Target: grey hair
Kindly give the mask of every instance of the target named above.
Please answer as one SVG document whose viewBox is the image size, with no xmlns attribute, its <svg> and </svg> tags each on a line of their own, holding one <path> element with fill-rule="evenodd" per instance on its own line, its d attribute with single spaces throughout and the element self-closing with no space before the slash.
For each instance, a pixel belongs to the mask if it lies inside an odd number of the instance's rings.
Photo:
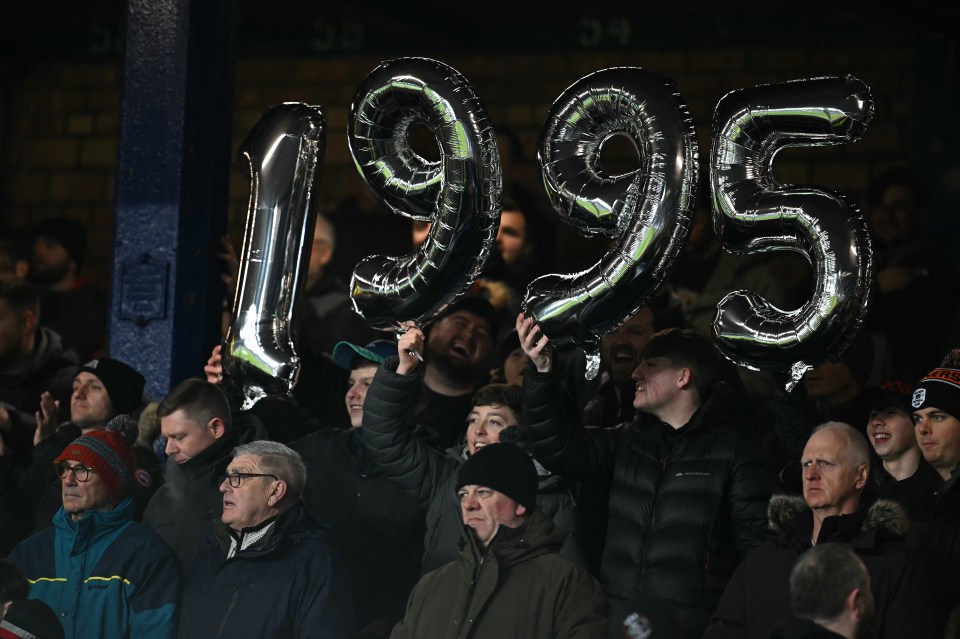
<svg viewBox="0 0 960 639">
<path fill-rule="evenodd" d="M 815 434 L 822 431 L 829 430 L 837 433 L 841 435 L 847 440 L 851 456 L 851 460 L 855 466 L 863 465 L 870 469 L 870 454 L 867 441 L 864 435 L 858 430 L 847 423 L 835 421 L 828 421 L 816 427 L 811 434 L 811 437 Z"/>
<path fill-rule="evenodd" d="M 234 448 L 232 454 L 234 458 L 239 456 L 246 455 L 258 456 L 263 470 L 270 470 L 287 484 L 289 500 L 285 499 L 289 504 L 296 503 L 301 498 L 306 480 L 306 468 L 299 453 L 280 443 L 266 440 L 258 440 Z"/>
</svg>

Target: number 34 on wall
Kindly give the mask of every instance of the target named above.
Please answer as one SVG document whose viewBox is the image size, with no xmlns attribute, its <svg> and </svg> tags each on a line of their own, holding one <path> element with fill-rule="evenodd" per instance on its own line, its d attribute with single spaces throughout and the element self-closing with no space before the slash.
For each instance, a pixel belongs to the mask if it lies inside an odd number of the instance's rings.
<svg viewBox="0 0 960 639">
<path fill-rule="evenodd" d="M 720 101 L 715 111 L 709 170 L 715 229 L 726 250 L 739 253 L 790 250 L 804 255 L 814 268 L 815 282 L 810 300 L 792 312 L 778 309 L 750 291 L 733 291 L 718 304 L 713 330 L 718 347 L 732 362 L 755 369 L 792 371 L 794 384 L 810 366 L 840 353 L 854 337 L 866 314 L 872 275 L 872 253 L 865 223 L 857 208 L 838 194 L 816 187 L 780 185 L 772 176 L 773 157 L 782 147 L 835 145 L 858 140 L 874 111 L 870 91 L 863 82 L 850 76 L 802 80 L 733 91 Z M 522 305 L 554 343 L 573 342 L 584 348 L 596 368 L 599 339 L 633 315 L 668 277 L 688 235 L 698 180 L 698 150 L 691 116 L 672 82 L 641 68 L 609 68 L 583 77 L 563 92 L 550 109 L 540 138 L 539 159 L 548 196 L 559 218 L 585 235 L 602 234 L 615 240 L 609 252 L 583 272 L 545 275 L 531 282 Z M 361 261 L 355 269 L 350 290 L 355 310 L 373 326 L 390 329 L 409 319 L 423 325 L 477 278 L 496 237 L 501 199 L 499 157 L 492 125 L 467 79 L 448 66 L 433 60 L 406 57 L 381 64 L 361 83 L 350 109 L 349 140 L 353 160 L 370 188 L 399 214 L 433 223 L 427 242 L 414 252 L 400 257 L 373 256 Z M 599 163 L 600 148 L 614 135 L 626 135 L 636 147 L 641 164 L 635 171 L 619 175 L 606 174 Z M 426 124 L 436 136 L 442 159 L 432 162 L 414 153 L 408 135 L 413 124 Z M 304 254 L 310 245 L 276 236 L 272 249 Z M 247 225 L 249 235 L 256 202 L 252 196 Z M 262 317 L 260 324 L 278 325 L 277 317 Z M 250 162 L 252 184 L 257 184 L 256 162 Z M 267 314 L 285 305 L 262 305 Z M 276 331 L 262 339 L 277 341 Z"/>
</svg>

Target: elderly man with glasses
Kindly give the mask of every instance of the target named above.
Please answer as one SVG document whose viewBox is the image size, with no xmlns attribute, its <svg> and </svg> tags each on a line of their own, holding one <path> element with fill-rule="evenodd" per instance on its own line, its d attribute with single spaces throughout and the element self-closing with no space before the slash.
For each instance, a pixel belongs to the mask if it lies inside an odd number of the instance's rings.
<svg viewBox="0 0 960 639">
<path fill-rule="evenodd" d="M 349 580 L 341 563 L 327 543 L 327 528 L 315 520 L 300 503 L 307 471 L 298 453 L 281 444 L 268 441 L 255 441 L 236 448 L 220 485 L 223 501 L 222 519 L 216 523 L 207 548 L 201 550 L 190 570 L 180 623 L 180 637 L 247 637 L 260 639 L 347 638 L 353 637 L 353 616 Z"/>
<path fill-rule="evenodd" d="M 29 597 L 47 603 L 62 624 L 66 639 L 92 637 L 107 639 L 133 637 L 148 639 L 174 637 L 180 590 L 180 576 L 174 556 L 164 542 L 149 529 L 133 521 L 136 508 L 130 494 L 135 463 L 133 453 L 120 433 L 105 431 L 94 431 L 73 440 L 57 458 L 54 465 L 61 484 L 62 506 L 53 519 L 54 526 L 35 534 L 15 548 L 9 559 L 26 575 L 31 585 Z"/>
</svg>

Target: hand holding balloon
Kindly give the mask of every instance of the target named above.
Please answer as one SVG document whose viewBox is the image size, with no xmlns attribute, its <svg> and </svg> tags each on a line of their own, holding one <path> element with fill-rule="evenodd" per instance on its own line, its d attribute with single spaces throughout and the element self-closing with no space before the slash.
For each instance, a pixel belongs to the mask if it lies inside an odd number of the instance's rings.
<svg viewBox="0 0 960 639">
<path fill-rule="evenodd" d="M 616 239 L 616 244 L 596 265 L 578 274 L 549 274 L 531 282 L 522 307 L 555 343 L 574 342 L 588 352 L 587 378 L 595 377 L 599 363 L 599 343 L 602 336 L 615 329 L 638 310 L 667 277 L 689 231 L 697 178 L 697 142 L 691 119 L 672 82 L 639 68 L 611 68 L 591 74 L 575 82 L 554 103 L 543 129 L 539 157 L 548 194 L 561 220 L 586 234 L 602 233 Z M 616 134 L 628 137 L 638 149 L 640 168 L 620 176 L 603 172 L 598 159 L 604 143 Z"/>
<path fill-rule="evenodd" d="M 539 372 L 544 373 L 550 372 L 552 368 L 552 353 L 549 340 L 540 330 L 531 318 L 526 318 L 522 312 L 516 319 L 516 327 L 521 347 L 526 355 L 534 364 Z"/>
<path fill-rule="evenodd" d="M 424 333 L 412 322 L 407 322 L 402 327 L 406 331 L 398 335 L 398 350 L 399 364 L 397 368 L 397 374 L 406 375 L 413 373 L 418 367 L 423 360 L 421 353 L 423 352 L 425 341 Z"/>
</svg>

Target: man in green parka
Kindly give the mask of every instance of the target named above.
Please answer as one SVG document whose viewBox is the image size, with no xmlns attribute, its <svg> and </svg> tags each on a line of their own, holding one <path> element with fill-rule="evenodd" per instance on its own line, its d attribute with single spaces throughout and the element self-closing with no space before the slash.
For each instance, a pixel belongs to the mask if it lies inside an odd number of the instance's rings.
<svg viewBox="0 0 960 639">
<path fill-rule="evenodd" d="M 481 448 L 461 466 L 456 484 L 464 522 L 465 543 L 458 559 L 424 576 L 411 593 L 405 617 L 393 630 L 391 639 L 434 637 L 517 639 L 558 638 L 601 638 L 605 630 L 605 603 L 598 584 L 584 567 L 557 555 L 566 535 L 549 518 L 536 510 L 537 474 L 531 458 L 523 450 L 509 442 Z"/>
</svg>

